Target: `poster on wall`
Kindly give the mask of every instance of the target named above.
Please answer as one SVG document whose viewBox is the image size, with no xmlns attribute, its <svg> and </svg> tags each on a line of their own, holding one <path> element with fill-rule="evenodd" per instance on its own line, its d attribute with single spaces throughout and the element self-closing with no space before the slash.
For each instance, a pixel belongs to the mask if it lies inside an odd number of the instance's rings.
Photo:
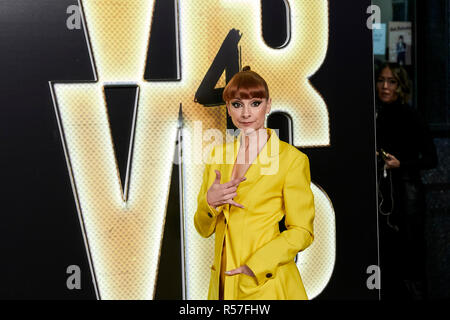
<svg viewBox="0 0 450 320">
<path fill-rule="evenodd" d="M 389 30 L 389 61 L 394 63 L 398 63 L 401 65 L 411 65 L 411 61 L 412 33 L 412 22 L 399 22 L 391 21 L 388 26 Z"/>
<path fill-rule="evenodd" d="M 376 25 L 379 27 L 374 27 L 373 32 L 373 47 L 374 55 L 385 55 L 386 47 L 386 23 Z"/>
</svg>

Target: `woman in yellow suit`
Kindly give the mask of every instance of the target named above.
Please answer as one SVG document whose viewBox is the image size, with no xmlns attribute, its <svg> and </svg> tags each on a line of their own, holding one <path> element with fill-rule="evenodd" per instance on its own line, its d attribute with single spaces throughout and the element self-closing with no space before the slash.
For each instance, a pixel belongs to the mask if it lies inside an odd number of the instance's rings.
<svg viewBox="0 0 450 320">
<path fill-rule="evenodd" d="M 270 300 L 287 299 L 308 299 L 301 278 L 294 260 L 297 253 L 308 247 L 313 241 L 314 200 L 310 185 L 310 176 L 309 163 L 307 156 L 292 146 L 279 140 L 275 131 L 264 127 L 266 114 L 270 112 L 271 100 L 266 82 L 256 73 L 246 67 L 231 79 L 224 91 L 223 96 L 227 106 L 227 110 L 235 126 L 240 129 L 240 134 L 234 142 L 214 147 L 204 172 L 202 185 L 198 197 L 198 204 L 194 219 L 195 227 L 201 236 L 208 237 L 215 233 L 215 251 L 210 280 L 208 299 L 266 299 Z M 284 216 L 287 230 L 280 233 L 279 222 Z"/>
</svg>

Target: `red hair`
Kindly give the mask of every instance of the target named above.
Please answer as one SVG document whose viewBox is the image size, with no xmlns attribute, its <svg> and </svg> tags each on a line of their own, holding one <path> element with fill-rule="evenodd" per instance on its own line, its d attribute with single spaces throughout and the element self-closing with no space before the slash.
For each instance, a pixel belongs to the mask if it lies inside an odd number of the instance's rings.
<svg viewBox="0 0 450 320">
<path fill-rule="evenodd" d="M 223 92 L 223 100 L 226 102 L 236 98 L 243 99 L 261 98 L 268 99 L 269 97 L 269 92 L 268 87 L 266 82 L 260 75 L 255 72 L 250 70 L 250 67 L 245 66 L 242 71 L 235 74 L 226 86 Z"/>
</svg>

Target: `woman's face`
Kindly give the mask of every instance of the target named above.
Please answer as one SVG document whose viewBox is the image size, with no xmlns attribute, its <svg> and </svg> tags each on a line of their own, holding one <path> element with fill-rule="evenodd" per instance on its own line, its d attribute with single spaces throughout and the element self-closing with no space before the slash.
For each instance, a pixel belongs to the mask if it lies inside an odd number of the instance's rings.
<svg viewBox="0 0 450 320">
<path fill-rule="evenodd" d="M 398 98 L 398 93 L 396 92 L 398 88 L 398 82 L 395 78 L 391 70 L 386 66 L 381 72 L 377 80 L 376 86 L 377 90 L 378 97 L 382 102 L 386 103 L 390 103 L 395 102 Z"/>
<path fill-rule="evenodd" d="M 271 99 L 260 98 L 244 99 L 234 98 L 227 102 L 227 109 L 229 114 L 232 119 L 234 125 L 241 130 L 244 134 L 249 133 L 264 128 L 265 122 L 265 118 L 266 114 L 270 112 L 271 103 Z"/>
</svg>

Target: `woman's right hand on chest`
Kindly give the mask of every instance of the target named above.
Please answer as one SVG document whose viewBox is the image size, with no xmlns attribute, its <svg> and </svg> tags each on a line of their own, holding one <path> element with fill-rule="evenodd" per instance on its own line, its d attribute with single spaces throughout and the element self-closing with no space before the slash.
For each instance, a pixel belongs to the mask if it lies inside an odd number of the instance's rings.
<svg viewBox="0 0 450 320">
<path fill-rule="evenodd" d="M 241 208 L 245 208 L 241 204 L 234 202 L 233 198 L 237 196 L 236 190 L 238 186 L 241 182 L 246 180 L 246 177 L 237 178 L 223 184 L 220 183 L 221 175 L 220 171 L 215 170 L 216 178 L 207 193 L 207 201 L 209 205 L 215 208 L 224 204 L 229 204 Z"/>
</svg>

